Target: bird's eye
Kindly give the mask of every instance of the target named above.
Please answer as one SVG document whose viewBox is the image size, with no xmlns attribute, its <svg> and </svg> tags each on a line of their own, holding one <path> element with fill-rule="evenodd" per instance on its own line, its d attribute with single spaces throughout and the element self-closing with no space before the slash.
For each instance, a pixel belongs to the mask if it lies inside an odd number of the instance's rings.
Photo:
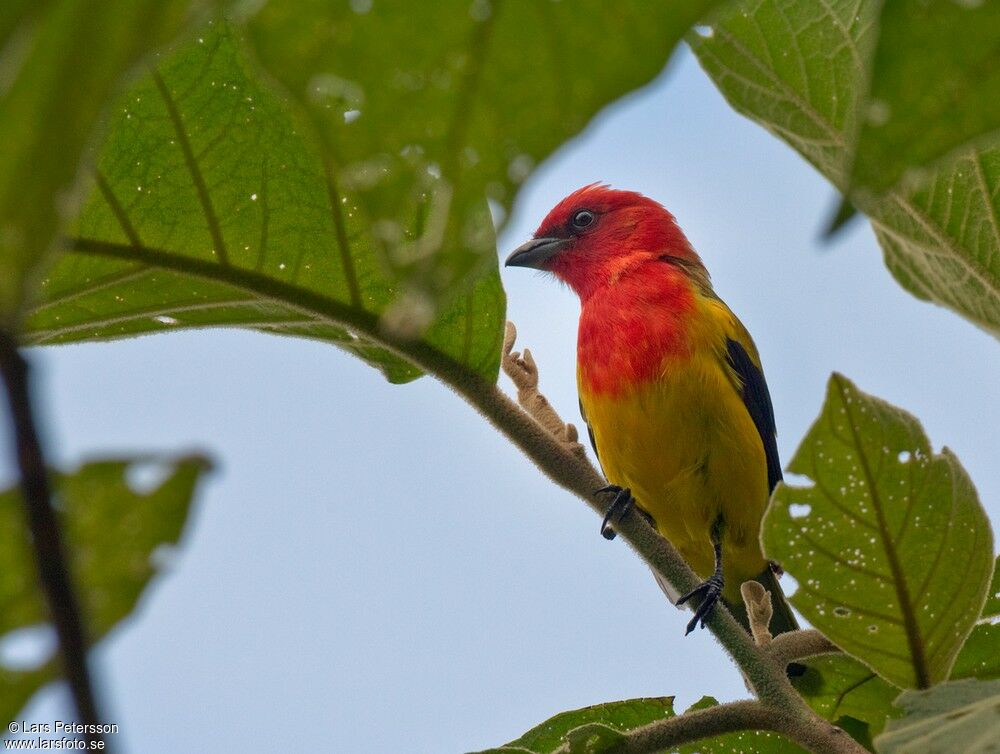
<svg viewBox="0 0 1000 754">
<path fill-rule="evenodd" d="M 588 227 L 595 221 L 596 217 L 592 211 L 584 209 L 576 212 L 572 219 L 572 224 L 574 228 L 580 229 Z"/>
</svg>

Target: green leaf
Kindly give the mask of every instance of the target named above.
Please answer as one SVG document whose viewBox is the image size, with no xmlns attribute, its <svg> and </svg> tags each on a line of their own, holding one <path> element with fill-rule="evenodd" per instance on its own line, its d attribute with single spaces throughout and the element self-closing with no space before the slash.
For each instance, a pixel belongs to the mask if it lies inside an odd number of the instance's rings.
<svg viewBox="0 0 1000 754">
<path fill-rule="evenodd" d="M 847 655 L 836 654 L 816 657 L 803 662 L 807 669 L 803 675 L 793 681 L 795 687 L 813 709 L 825 719 L 834 722 L 845 716 L 867 723 L 870 736 L 881 732 L 888 718 L 900 714 L 891 705 L 901 691 L 880 677 L 863 663 Z"/>
<path fill-rule="evenodd" d="M 817 4 L 792 0 L 744 0 L 724 7 L 713 19 L 711 34 L 691 36 L 691 44 L 700 62 L 733 107 L 791 145 L 844 194 L 848 185 L 849 140 L 858 132 L 858 112 L 867 89 L 869 54 L 875 42 L 877 0 L 834 0 Z M 917 297 L 945 305 L 995 334 L 1000 336 L 1000 149 L 993 143 L 962 150 L 961 156 L 942 164 L 912 189 L 892 189 L 881 197 L 860 193 L 850 198 L 871 220 L 888 266 L 897 281 Z"/>
<path fill-rule="evenodd" d="M 996 622 L 1000 614 L 1000 558 L 998 558 L 993 577 L 979 623 L 972 631 L 959 654 L 952 672 L 952 678 L 1000 679 L 1000 623 Z"/>
<path fill-rule="evenodd" d="M 73 214 L 77 198 L 74 186 L 82 159 L 107 98 L 118 86 L 123 74 L 151 49 L 171 39 L 183 26 L 193 0 L 109 0 L 95 4 L 86 0 L 54 0 L 36 3 L 4 2 L 0 16 L 0 144 L 0 320 L 15 321 L 34 274 L 57 235 L 65 219 Z"/>
<path fill-rule="evenodd" d="M 94 644 L 131 613 L 150 580 L 155 576 L 168 549 L 178 543 L 196 487 L 208 464 L 202 457 L 155 457 L 120 460 L 104 460 L 87 463 L 72 473 L 53 474 L 52 480 L 74 577 L 90 641 Z M 0 593 L 0 648 L 43 631 L 49 614 L 37 584 L 37 577 L 19 489 L 0 491 Z M 50 658 L 20 668 L 0 651 L 0 716 L 11 721 L 37 690 L 60 675 L 59 658 Z"/>
<path fill-rule="evenodd" d="M 880 192 L 898 183 L 908 170 L 925 169 L 957 149 L 970 148 L 995 135 L 1000 127 L 1000 52 L 1000 4 L 989 2 L 925 2 L 921 0 L 890 0 L 883 5 L 878 26 L 878 40 L 872 64 L 871 83 L 853 159 L 851 186 Z"/>
<path fill-rule="evenodd" d="M 596 705 L 559 714 L 530 730 L 518 739 L 498 748 L 485 751 L 479 754 L 506 754 L 515 752 L 533 754 L 574 754 L 581 752 L 596 754 L 608 746 L 621 741 L 621 734 L 660 720 L 673 717 L 673 697 L 658 697 L 633 699 Z"/>
<path fill-rule="evenodd" d="M 450 199 L 442 244 L 436 254 L 416 260 L 386 237 L 384 255 L 390 265 L 406 272 L 409 280 L 431 290 L 446 289 L 495 255 L 492 245 L 453 242 L 468 236 L 484 193 L 508 214 L 517 190 L 539 162 L 584 127 L 602 107 L 660 74 L 681 35 L 719 0 L 676 0 L 670 3 L 577 1 L 571 3 L 450 0 L 418 4 L 404 0 L 331 4 L 322 0 L 288 0 L 266 5 L 248 20 L 249 36 L 263 66 L 306 108 L 339 185 L 357 188 L 359 206 L 372 224 L 394 224 L 426 188 L 429 176 L 440 175 Z"/>
<path fill-rule="evenodd" d="M 1000 681 L 988 681 L 965 680 L 945 684 L 923 691 L 909 691 L 902 694 L 896 702 L 907 714 L 902 719 L 890 721 L 885 733 L 875 739 L 876 750 L 881 754 L 947 754 L 960 751 L 964 754 L 983 754 L 997 751 L 997 742 L 1000 738 Z"/>
<path fill-rule="evenodd" d="M 778 734 L 764 731 L 742 731 L 701 740 L 695 743 L 682 745 L 674 750 L 679 754 L 733 754 L 737 751 L 741 754 L 807 754 L 805 750 Z M 710 708 L 718 705 L 717 699 L 706 695 L 689 708 L 687 712 Z"/>
<path fill-rule="evenodd" d="M 498 372 L 505 302 L 494 259 L 490 270 L 435 317 L 434 302 L 418 294 L 400 296 L 397 282 L 385 274 L 377 255 L 372 229 L 363 222 L 354 199 L 328 180 L 316 148 L 283 102 L 256 80 L 231 29 L 217 25 L 158 65 L 156 70 L 136 83 L 116 108 L 116 117 L 100 159 L 98 184 L 81 217 L 73 253 L 64 256 L 43 283 L 44 296 L 26 323 L 31 343 L 60 343 L 214 325 L 247 327 L 266 332 L 315 338 L 335 344 L 381 369 L 393 381 L 404 382 L 421 374 L 410 362 L 374 344 L 373 338 L 428 352 L 493 380 Z M 429 194 L 425 209 L 432 213 L 435 199 Z M 481 214 L 488 225 L 485 203 Z"/>
<path fill-rule="evenodd" d="M 797 579 L 798 588 L 791 601 L 813 625 L 888 681 L 900 687 L 923 687 L 946 680 L 964 641 L 980 613 L 994 565 L 990 525 L 967 474 L 948 448 L 935 455 L 918 421 L 909 414 L 861 391 L 840 374 L 831 377 L 823 410 L 792 459 L 788 470 L 811 479 L 812 486 L 783 485 L 776 491 L 761 527 L 765 551 Z"/>
</svg>

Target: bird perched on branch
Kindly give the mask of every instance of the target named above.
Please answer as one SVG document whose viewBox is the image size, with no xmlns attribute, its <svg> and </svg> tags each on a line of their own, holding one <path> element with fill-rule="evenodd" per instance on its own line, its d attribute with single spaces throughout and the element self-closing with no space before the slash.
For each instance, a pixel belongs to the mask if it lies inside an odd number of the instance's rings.
<svg viewBox="0 0 1000 754">
<path fill-rule="evenodd" d="M 581 302 L 578 336 L 578 385 L 581 408 L 598 460 L 610 485 L 597 492 L 613 496 L 601 532 L 613 539 L 613 524 L 635 503 L 705 581 L 677 601 L 680 605 L 690 600 L 698 606 L 686 632 L 705 620 L 721 597 L 749 630 L 739 588 L 744 581 L 755 579 L 771 592 L 775 608 L 770 628 L 774 634 L 798 628 L 762 549 L 758 529 L 772 489 L 781 478 L 772 405 L 757 351 L 747 330 L 714 291 L 707 270 L 669 212 L 658 203 L 638 193 L 592 184 L 569 195 L 549 212 L 532 239 L 511 253 L 505 264 L 548 271 L 575 290 Z M 660 583 L 676 599 L 669 584 Z"/>
</svg>

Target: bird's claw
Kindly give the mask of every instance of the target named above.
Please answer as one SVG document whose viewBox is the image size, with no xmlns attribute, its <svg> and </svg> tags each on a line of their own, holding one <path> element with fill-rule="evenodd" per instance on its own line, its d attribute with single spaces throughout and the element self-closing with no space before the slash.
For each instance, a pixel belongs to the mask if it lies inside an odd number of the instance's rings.
<svg viewBox="0 0 1000 754">
<path fill-rule="evenodd" d="M 616 535 L 612 525 L 617 522 L 635 505 L 635 501 L 629 489 L 614 485 L 609 485 L 595 490 L 594 495 L 610 494 L 612 498 L 601 526 L 601 535 L 608 540 L 614 539 Z"/>
<path fill-rule="evenodd" d="M 678 599 L 677 606 L 682 605 L 695 596 L 702 595 L 702 600 L 693 617 L 686 626 L 685 636 L 689 635 L 695 628 L 700 620 L 701 628 L 705 628 L 705 619 L 710 616 L 721 596 L 723 588 L 723 579 L 718 573 L 714 575 Z"/>
</svg>

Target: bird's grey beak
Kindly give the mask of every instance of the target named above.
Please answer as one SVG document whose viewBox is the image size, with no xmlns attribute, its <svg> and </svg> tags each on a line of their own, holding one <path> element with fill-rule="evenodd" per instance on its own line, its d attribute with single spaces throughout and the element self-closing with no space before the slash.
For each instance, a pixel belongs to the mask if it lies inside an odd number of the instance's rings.
<svg viewBox="0 0 1000 754">
<path fill-rule="evenodd" d="M 567 244 L 568 239 L 558 238 L 536 238 L 530 240 L 517 248 L 507 258 L 504 266 L 517 266 L 538 269 L 545 269 L 545 263 Z"/>
</svg>

